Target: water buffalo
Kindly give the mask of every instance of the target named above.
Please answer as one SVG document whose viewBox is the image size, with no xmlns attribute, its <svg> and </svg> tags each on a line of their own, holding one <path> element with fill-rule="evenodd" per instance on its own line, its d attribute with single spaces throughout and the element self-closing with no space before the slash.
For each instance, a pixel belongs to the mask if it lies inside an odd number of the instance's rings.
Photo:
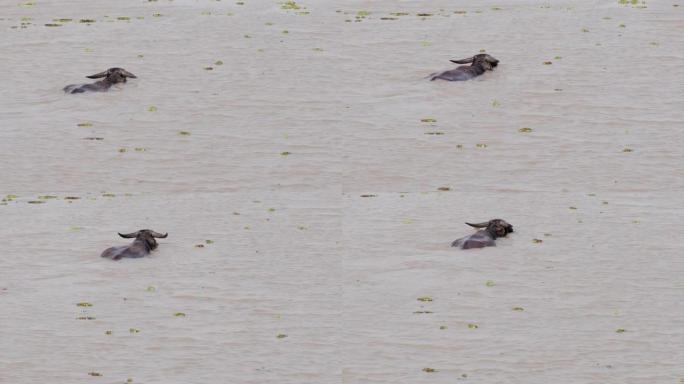
<svg viewBox="0 0 684 384">
<path fill-rule="evenodd" d="M 96 92 L 105 92 L 113 85 L 119 83 L 126 83 L 128 78 L 137 78 L 135 75 L 122 68 L 111 68 L 103 72 L 92 75 L 87 77 L 92 79 L 103 78 L 105 79 L 89 84 L 71 84 L 63 88 L 64 92 L 69 94 L 82 93 L 87 91 Z"/>
<path fill-rule="evenodd" d="M 114 260 L 118 260 L 122 258 L 140 258 L 145 256 L 158 247 L 155 238 L 166 238 L 169 233 L 161 234 L 149 229 L 144 229 L 133 233 L 127 234 L 118 234 L 124 238 L 135 238 L 132 244 L 125 246 L 121 246 L 111 247 L 105 250 L 100 256 Z"/>
<path fill-rule="evenodd" d="M 453 247 L 458 247 L 462 249 L 479 248 L 487 246 L 495 246 L 495 240 L 499 237 L 504 237 L 513 232 L 513 226 L 502 219 L 494 219 L 489 221 L 475 224 L 467 223 L 466 224 L 472 227 L 480 229 L 476 233 L 456 240 L 450 245 Z"/>
<path fill-rule="evenodd" d="M 488 70 L 491 70 L 498 65 L 499 61 L 493 57 L 487 54 L 478 54 L 470 58 L 458 60 L 449 60 L 454 63 L 461 64 L 473 63 L 468 66 L 460 66 L 454 69 L 436 73 L 430 75 L 430 80 L 433 81 L 437 79 L 441 79 L 451 81 L 463 81 L 472 79 L 484 73 Z"/>
</svg>

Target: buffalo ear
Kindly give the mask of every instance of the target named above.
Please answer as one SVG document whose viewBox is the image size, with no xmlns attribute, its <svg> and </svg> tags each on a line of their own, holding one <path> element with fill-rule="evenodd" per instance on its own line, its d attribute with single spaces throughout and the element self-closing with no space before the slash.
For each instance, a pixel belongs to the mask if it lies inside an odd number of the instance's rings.
<svg viewBox="0 0 684 384">
<path fill-rule="evenodd" d="M 132 78 L 138 78 L 135 75 L 130 72 L 129 72 L 124 69 L 120 69 L 121 74 L 125 77 Z"/>
<path fill-rule="evenodd" d="M 452 62 L 458 64 L 463 64 L 472 63 L 474 59 L 474 57 L 469 57 L 471 58 L 456 60 L 449 60 Z"/>
<path fill-rule="evenodd" d="M 109 70 L 102 72 L 93 75 L 87 76 L 85 77 L 93 79 L 105 77 L 109 74 Z"/>
<path fill-rule="evenodd" d="M 125 234 L 118 233 L 120 237 L 125 238 L 133 238 L 137 237 L 138 233 L 139 232 L 133 232 L 135 233 Z"/>
</svg>

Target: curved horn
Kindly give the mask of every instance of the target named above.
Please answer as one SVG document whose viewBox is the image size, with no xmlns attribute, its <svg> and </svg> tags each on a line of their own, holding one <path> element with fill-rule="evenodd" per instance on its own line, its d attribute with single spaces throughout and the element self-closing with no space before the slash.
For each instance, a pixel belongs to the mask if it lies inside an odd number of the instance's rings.
<svg viewBox="0 0 684 384">
<path fill-rule="evenodd" d="M 139 231 L 134 232 L 129 234 L 125 234 L 117 233 L 123 238 L 134 238 L 138 236 Z"/>
<path fill-rule="evenodd" d="M 459 64 L 463 64 L 472 63 L 474 59 L 474 57 L 469 57 L 471 58 L 456 60 L 450 60 L 451 62 Z"/>
<path fill-rule="evenodd" d="M 486 222 L 478 223 L 475 224 L 466 222 L 466 224 L 472 227 L 477 228 L 484 228 L 488 226 L 489 225 L 489 221 Z"/>
<path fill-rule="evenodd" d="M 154 231 L 150 231 L 151 235 L 156 238 L 166 238 L 168 235 L 168 233 L 163 234 L 163 235 Z"/>
<path fill-rule="evenodd" d="M 136 78 L 138 77 L 124 69 L 120 69 L 121 74 L 125 76 L 125 77 L 132 78 Z"/>
<path fill-rule="evenodd" d="M 93 75 L 87 76 L 85 77 L 93 79 L 105 77 L 109 74 L 109 70 L 107 70 Z"/>
</svg>

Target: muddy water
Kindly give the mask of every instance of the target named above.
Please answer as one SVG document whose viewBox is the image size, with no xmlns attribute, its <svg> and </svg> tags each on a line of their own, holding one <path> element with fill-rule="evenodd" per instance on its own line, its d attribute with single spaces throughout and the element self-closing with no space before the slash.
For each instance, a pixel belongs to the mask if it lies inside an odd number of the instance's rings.
<svg viewBox="0 0 684 384">
<path fill-rule="evenodd" d="M 682 378 L 684 267 L 678 237 L 684 211 L 682 58 L 684 50 L 684 7 L 670 1 L 623 6 L 612 1 L 534 2 L 302 2 L 299 9 L 284 9 L 276 2 L 157 1 L 86 2 L 84 1 L 3 2 L 0 6 L 0 101 L 0 196 L 10 195 L 0 207 L 2 254 L 0 261 L 0 383 L 70 382 L 209 383 L 550 383 L 679 383 Z M 170 233 L 150 258 L 113 263 L 97 257 L 106 247 L 126 243 L 115 234 L 147 227 Z M 450 241 L 471 232 L 462 222 L 505 217 L 517 231 L 494 248 L 464 252 L 448 248 Z M 495 71 L 467 83 L 428 82 L 423 78 L 483 49 L 502 61 Z M 64 96 L 60 88 L 112 66 L 122 66 L 139 77 L 106 93 Z"/>
</svg>

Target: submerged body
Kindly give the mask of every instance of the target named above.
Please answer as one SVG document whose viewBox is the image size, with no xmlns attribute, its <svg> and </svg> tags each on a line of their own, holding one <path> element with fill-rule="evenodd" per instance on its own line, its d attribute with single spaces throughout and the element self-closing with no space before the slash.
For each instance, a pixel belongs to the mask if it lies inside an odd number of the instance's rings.
<svg viewBox="0 0 684 384">
<path fill-rule="evenodd" d="M 471 235 L 456 240 L 450 245 L 453 247 L 458 247 L 462 249 L 481 248 L 488 246 L 496 246 L 495 240 L 499 237 L 504 237 L 509 233 L 513 233 L 513 226 L 501 219 L 494 219 L 487 222 L 475 224 L 465 223 L 475 228 L 484 228 Z"/>
<path fill-rule="evenodd" d="M 457 60 L 450 60 L 455 63 L 460 64 L 472 63 L 469 65 L 463 65 L 451 70 L 440 72 L 430 75 L 430 80 L 433 81 L 439 79 L 450 81 L 463 81 L 472 79 L 483 74 L 488 70 L 491 70 L 498 65 L 499 60 L 487 54 L 479 54 L 467 59 Z"/>
<path fill-rule="evenodd" d="M 119 83 L 126 83 L 128 78 L 137 78 L 136 76 L 122 68 L 111 68 L 106 71 L 93 75 L 87 77 L 92 79 L 105 78 L 94 83 L 86 84 L 74 84 L 68 85 L 63 88 L 64 92 L 70 94 L 89 92 L 105 92 L 113 85 Z"/>
<path fill-rule="evenodd" d="M 151 230 L 144 229 L 130 234 L 118 234 L 124 238 L 135 238 L 132 244 L 124 246 L 117 246 L 106 249 L 100 256 L 114 260 L 119 260 L 122 258 L 140 258 L 149 255 L 158 245 L 155 238 L 166 238 L 169 233 L 161 234 Z"/>
</svg>

